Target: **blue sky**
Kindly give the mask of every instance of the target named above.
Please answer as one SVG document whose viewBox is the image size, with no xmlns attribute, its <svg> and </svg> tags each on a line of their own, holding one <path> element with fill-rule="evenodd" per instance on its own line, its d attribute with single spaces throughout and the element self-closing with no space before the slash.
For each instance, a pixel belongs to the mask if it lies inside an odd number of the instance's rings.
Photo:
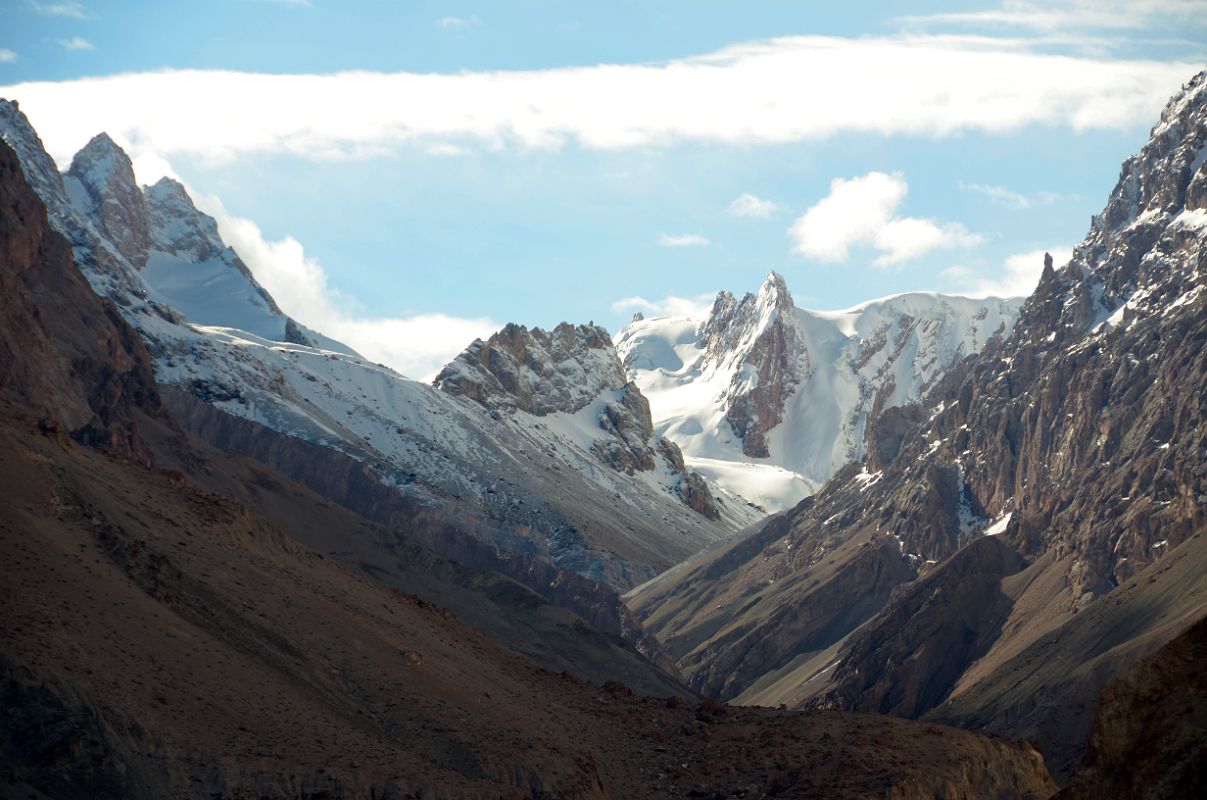
<svg viewBox="0 0 1207 800">
<path fill-rule="evenodd" d="M 288 313 L 420 378 L 473 339 L 506 320 L 541 326 L 595 320 L 615 330 L 632 314 L 689 311 L 720 289 L 754 290 L 771 268 L 783 273 L 801 306 L 835 309 L 889 293 L 920 289 L 979 294 L 1025 292 L 1034 283 L 1043 250 L 1064 253 L 1081 238 L 1116 180 L 1120 162 L 1142 145 L 1165 99 L 1207 61 L 1201 0 L 943 3 L 637 2 L 375 3 L 220 0 L 204 3 L 43 2 L 0 0 L 0 96 L 18 99 L 60 164 L 102 128 L 129 149 L 143 181 L 170 173 L 182 179 Z"/>
</svg>

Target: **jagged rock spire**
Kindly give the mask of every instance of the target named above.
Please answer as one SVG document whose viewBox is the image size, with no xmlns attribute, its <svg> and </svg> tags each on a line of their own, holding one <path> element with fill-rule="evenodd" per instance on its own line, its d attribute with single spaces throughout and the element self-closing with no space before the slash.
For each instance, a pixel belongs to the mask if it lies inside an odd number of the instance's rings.
<svg viewBox="0 0 1207 800">
<path fill-rule="evenodd" d="M 74 157 L 66 176 L 78 182 L 89 199 L 88 208 L 82 209 L 102 233 L 132 265 L 140 269 L 145 265 L 150 247 L 150 237 L 145 199 L 135 180 L 132 163 L 127 155 L 107 133 L 100 133 L 94 137 Z"/>
</svg>

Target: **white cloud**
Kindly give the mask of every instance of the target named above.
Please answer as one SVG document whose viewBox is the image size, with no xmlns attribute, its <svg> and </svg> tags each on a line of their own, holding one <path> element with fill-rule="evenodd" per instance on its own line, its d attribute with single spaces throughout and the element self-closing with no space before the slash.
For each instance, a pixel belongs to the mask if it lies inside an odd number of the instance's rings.
<svg viewBox="0 0 1207 800">
<path fill-rule="evenodd" d="M 660 300 L 652 301 L 640 296 L 623 298 L 612 303 L 611 307 L 614 312 L 638 311 L 647 316 L 676 317 L 698 317 L 704 314 L 711 308 L 714 298 L 713 294 L 703 293 L 690 298 L 668 296 Z"/>
<path fill-rule="evenodd" d="M 345 343 L 369 359 L 386 364 L 405 375 L 421 380 L 429 380 L 476 338 L 485 338 L 503 326 L 488 318 L 464 318 L 437 313 L 395 317 L 370 317 L 348 312 L 349 303 L 329 286 L 326 272 L 317 260 L 307 256 L 301 243 L 291 236 L 275 241 L 266 240 L 256 222 L 231 215 L 216 197 L 190 192 L 198 207 L 215 218 L 224 241 L 238 252 L 253 274 L 285 312 L 306 326 Z M 140 159 L 134 166 L 141 182 L 158 173 L 171 174 L 166 162 Z"/>
<path fill-rule="evenodd" d="M 958 247 L 974 247 L 984 240 L 958 223 L 940 223 L 927 219 L 897 216 L 897 211 L 908 191 L 908 185 L 901 175 L 873 171 L 863 176 L 849 179 L 837 178 L 832 181 L 829 194 L 810 208 L 796 220 L 788 232 L 796 252 L 822 262 L 839 262 L 848 259 L 852 246 L 869 245 L 882 252 L 873 262 L 875 266 L 884 267 L 919 257 L 934 250 Z"/>
<path fill-rule="evenodd" d="M 16 61 L 18 58 L 18 54 L 12 50 L 0 48 L 0 63 L 10 63 Z"/>
<path fill-rule="evenodd" d="M 710 240 L 703 236 L 698 234 L 686 234 L 672 235 L 664 233 L 660 233 L 657 238 L 657 242 L 660 246 L 669 247 L 700 247 L 710 245 Z"/>
<path fill-rule="evenodd" d="M 1067 246 L 1056 246 L 1046 250 L 1041 249 L 1012 255 L 1006 258 L 999 272 L 995 275 L 987 275 L 982 271 L 963 266 L 954 266 L 943 271 L 941 275 L 952 282 L 952 286 L 943 290 L 974 297 L 1005 297 L 1028 296 L 1035 288 L 1043 269 L 1045 252 L 1052 254 L 1055 267 L 1059 268 L 1066 264 L 1072 256 L 1072 248 Z"/>
<path fill-rule="evenodd" d="M 32 0 L 29 4 L 35 12 L 49 16 L 58 16 L 79 19 L 84 19 L 88 17 L 88 12 L 80 3 L 74 2 L 44 3 Z"/>
<path fill-rule="evenodd" d="M 246 73 L 210 70 L 171 70 L 54 82 L 33 82 L 1 87 L 0 95 L 18 98 L 54 156 L 65 161 L 98 130 L 107 130 L 117 141 L 170 156 L 183 152 L 220 160 L 256 152 L 286 152 L 319 158 L 374 154 L 408 145 L 447 141 L 491 147 L 555 148 L 572 142 L 587 148 L 614 149 L 692 141 L 731 143 L 781 143 L 860 133 L 944 136 L 967 131 L 1006 132 L 1028 125 L 1057 125 L 1079 130 L 1103 128 L 1130 129 L 1154 117 L 1165 101 L 1201 64 L 1066 56 L 1039 52 L 1028 40 L 969 36 L 909 36 L 854 38 L 801 36 L 746 43 L 701 56 L 667 62 L 522 71 L 443 74 L 350 72 L 324 75 Z M 800 75 L 826 75 L 826 80 L 800 81 Z"/>
<path fill-rule="evenodd" d="M 729 204 L 726 212 L 733 216 L 747 218 L 768 218 L 774 215 L 779 209 L 779 205 L 772 201 L 760 198 L 750 193 L 743 193 Z"/>
<path fill-rule="evenodd" d="M 68 39 L 60 39 L 56 41 L 61 47 L 68 51 L 91 51 L 95 49 L 94 45 L 85 38 L 79 36 L 75 36 Z"/>
</svg>

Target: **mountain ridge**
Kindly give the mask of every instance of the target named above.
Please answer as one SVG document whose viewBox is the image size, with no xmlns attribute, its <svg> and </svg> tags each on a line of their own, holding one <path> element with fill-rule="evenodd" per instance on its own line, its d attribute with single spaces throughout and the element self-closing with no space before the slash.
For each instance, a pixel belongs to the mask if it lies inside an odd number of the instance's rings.
<svg viewBox="0 0 1207 800">
<path fill-rule="evenodd" d="M 748 293 L 740 300 L 726 290 L 719 293 L 706 318 L 644 318 L 632 322 L 617 335 L 617 347 L 632 378 L 651 399 L 657 431 L 679 444 L 689 464 L 715 482 L 775 510 L 786 508 L 821 487 L 840 467 L 864 456 L 866 421 L 891 407 L 911 403 L 961 360 L 1009 333 L 1022 300 L 974 299 L 917 291 L 866 301 L 843 311 L 819 312 L 796 308 L 783 277 L 772 271 L 756 294 Z"/>
</svg>

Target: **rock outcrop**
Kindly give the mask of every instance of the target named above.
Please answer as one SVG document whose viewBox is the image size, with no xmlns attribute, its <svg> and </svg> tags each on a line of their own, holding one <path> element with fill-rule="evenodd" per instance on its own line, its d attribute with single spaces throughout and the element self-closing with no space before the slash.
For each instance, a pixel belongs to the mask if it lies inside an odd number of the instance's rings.
<svg viewBox="0 0 1207 800">
<path fill-rule="evenodd" d="M 686 506 L 709 520 L 721 520 L 721 511 L 704 477 L 687 469 L 677 445 L 654 434 L 650 405 L 639 386 L 626 378 L 624 368 L 606 330 L 598 326 L 563 323 L 550 331 L 509 324 L 486 340 L 478 339 L 438 374 L 433 384 L 445 393 L 477 403 L 497 418 L 504 414 L 524 413 L 543 418 L 553 415 L 594 417 L 567 421 L 570 426 L 578 423 L 585 436 L 592 436 L 590 449 L 597 459 L 614 470 L 630 475 L 661 470 L 665 489 L 681 499 Z M 594 438 L 594 431 L 603 431 L 604 438 Z"/>
<path fill-rule="evenodd" d="M 756 295 L 747 293 L 739 302 L 728 292 L 720 292 L 700 333 L 704 356 L 701 369 L 721 368 L 733 373 L 725 397 L 726 419 L 742 442 L 742 452 L 753 458 L 769 458 L 766 434 L 783 420 L 785 402 L 810 369 L 809 355 L 795 318 L 795 308 L 784 279 L 773 271 Z"/>
<path fill-rule="evenodd" d="M 151 237 L 146 199 L 136 182 L 131 161 L 122 149 L 104 132 L 94 137 L 75 156 L 64 180 L 69 196 L 93 221 L 102 235 L 136 268 L 144 267 L 151 244 Z"/>
<path fill-rule="evenodd" d="M 624 386 L 627 381 L 613 349 L 610 334 L 600 326 L 562 323 L 550 331 L 510 323 L 486 340 L 477 340 L 439 373 L 433 383 L 444 392 L 472 400 L 492 410 L 518 410 L 539 416 L 557 412 L 574 414 L 596 399 L 601 393 Z"/>
</svg>

